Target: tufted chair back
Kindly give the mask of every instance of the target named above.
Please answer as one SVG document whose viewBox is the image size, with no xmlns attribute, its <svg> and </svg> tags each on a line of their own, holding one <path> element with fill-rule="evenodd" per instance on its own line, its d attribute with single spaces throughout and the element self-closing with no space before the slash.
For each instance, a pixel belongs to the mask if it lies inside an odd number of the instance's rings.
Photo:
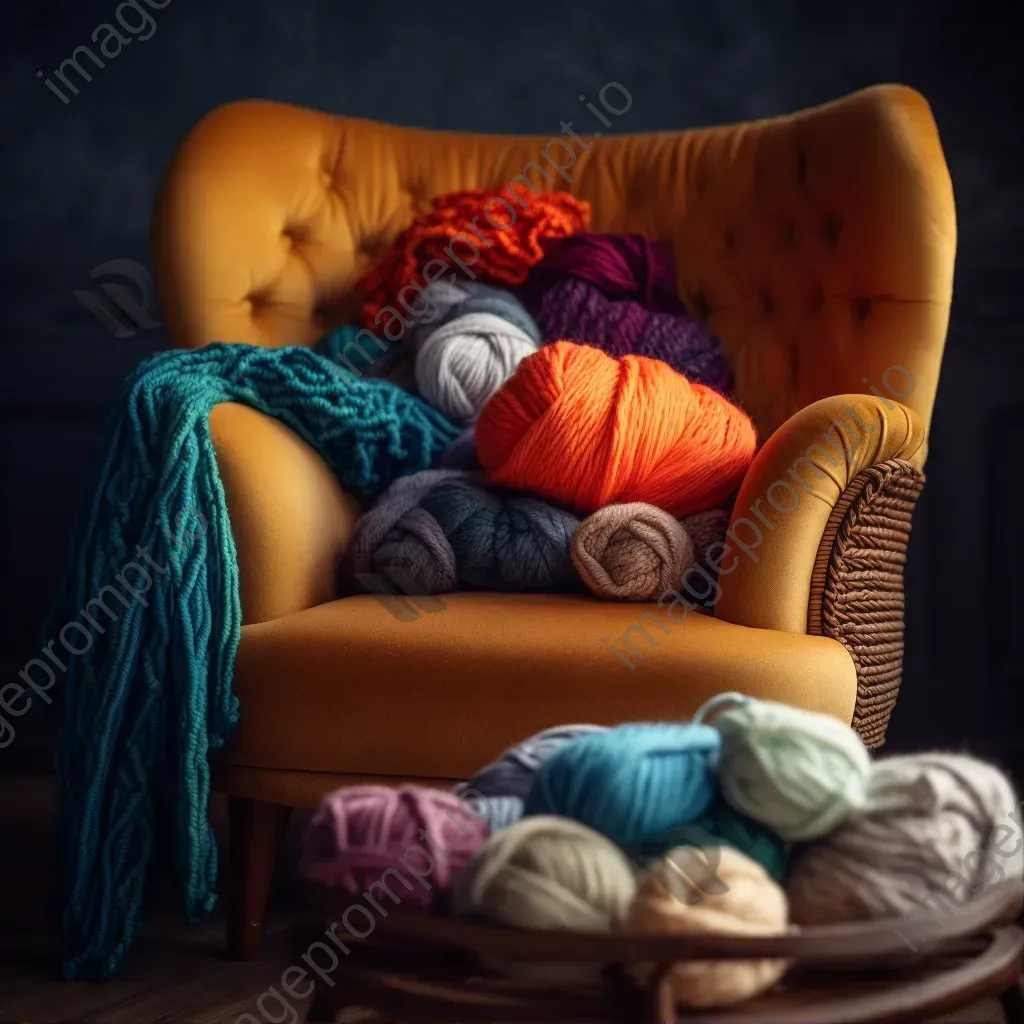
<svg viewBox="0 0 1024 1024">
<path fill-rule="evenodd" d="M 521 173 L 540 189 L 565 188 L 592 204 L 592 231 L 638 232 L 674 246 L 680 295 L 722 340 L 735 374 L 740 399 L 765 439 L 793 413 L 824 396 L 877 390 L 896 395 L 929 424 L 950 309 L 956 234 L 952 188 L 931 111 L 921 95 L 903 86 L 877 86 L 799 114 L 735 126 L 634 136 L 612 136 L 572 142 L 572 167 L 565 146 L 555 143 L 546 151 L 566 168 L 562 178 L 543 154 L 551 139 L 427 131 L 386 125 L 261 101 L 235 103 L 210 113 L 183 142 L 162 184 L 153 224 L 154 254 L 164 312 L 176 346 L 198 347 L 215 340 L 272 345 L 311 344 L 331 327 L 357 317 L 352 287 L 369 265 L 436 195 L 472 186 L 501 187 Z"/>
</svg>

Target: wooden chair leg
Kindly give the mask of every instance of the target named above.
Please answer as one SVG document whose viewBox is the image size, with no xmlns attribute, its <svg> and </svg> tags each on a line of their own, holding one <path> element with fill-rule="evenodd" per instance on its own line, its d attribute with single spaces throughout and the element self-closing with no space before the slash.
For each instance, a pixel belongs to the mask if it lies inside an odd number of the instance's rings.
<svg viewBox="0 0 1024 1024">
<path fill-rule="evenodd" d="M 1001 1004 L 1006 1024 L 1024 1024 L 1024 995 L 1020 981 L 1005 991 L 1001 998 Z"/>
<path fill-rule="evenodd" d="M 331 1024 L 335 1019 L 337 1013 L 342 1007 L 338 998 L 331 990 L 325 988 L 322 982 L 317 978 L 314 982 L 314 994 L 307 1012 L 306 1020 L 307 1024 Z"/>
<path fill-rule="evenodd" d="M 229 897 L 227 938 L 229 954 L 235 960 L 250 960 L 259 955 L 265 914 L 277 853 L 287 827 L 291 808 L 248 798 L 231 796 L 229 801 Z"/>
</svg>

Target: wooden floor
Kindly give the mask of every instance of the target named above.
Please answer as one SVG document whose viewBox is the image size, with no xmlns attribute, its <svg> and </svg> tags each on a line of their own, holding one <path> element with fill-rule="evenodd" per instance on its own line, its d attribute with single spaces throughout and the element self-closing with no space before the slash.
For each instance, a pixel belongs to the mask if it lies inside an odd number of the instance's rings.
<svg viewBox="0 0 1024 1024">
<path fill-rule="evenodd" d="M 179 922 L 171 901 L 151 913 L 144 931 L 116 980 L 101 984 L 60 982 L 56 973 L 56 940 L 46 921 L 51 861 L 50 812 L 53 785 L 48 777 L 0 775 L 0 1014 L 0 1024 L 234 1024 L 265 1024 L 297 1024 L 305 1019 L 306 1006 L 284 1007 L 272 996 L 259 1007 L 260 996 L 279 981 L 290 962 L 288 937 L 291 924 L 286 899 L 280 899 L 270 922 L 266 953 L 259 962 L 237 965 L 224 956 L 223 923 L 219 917 L 192 929 Z M 983 1004 L 947 1020 L 973 1024 L 1003 1024 L 997 1005 Z"/>
</svg>

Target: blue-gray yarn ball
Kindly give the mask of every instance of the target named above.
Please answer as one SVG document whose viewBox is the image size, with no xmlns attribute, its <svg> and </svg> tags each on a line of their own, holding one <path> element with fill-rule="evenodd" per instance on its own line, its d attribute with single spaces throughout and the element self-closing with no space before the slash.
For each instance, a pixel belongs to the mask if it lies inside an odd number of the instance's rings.
<svg viewBox="0 0 1024 1024">
<path fill-rule="evenodd" d="M 543 340 L 540 330 L 532 316 L 512 293 L 480 282 L 470 281 L 459 281 L 453 282 L 440 279 L 430 284 L 424 291 L 427 308 L 421 318 L 416 321 L 409 334 L 410 341 L 417 347 L 432 333 L 451 320 L 472 313 L 485 313 L 495 315 L 517 327 L 539 346 Z"/>
<path fill-rule="evenodd" d="M 607 731 L 607 727 L 591 724 L 566 724 L 547 729 L 506 750 L 493 762 L 482 768 L 467 782 L 456 787 L 456 792 L 476 792 L 487 798 L 514 797 L 522 801 L 530 790 L 540 767 L 549 757 L 568 743 L 583 736 Z"/>
<path fill-rule="evenodd" d="M 578 591 L 581 585 L 571 558 L 572 541 L 580 521 L 569 512 L 528 495 L 477 486 L 467 481 L 454 480 L 435 487 L 420 500 L 420 508 L 435 520 L 454 553 L 459 584 L 469 588 L 502 591 Z"/>
<path fill-rule="evenodd" d="M 519 821 L 523 817 L 524 801 L 518 796 L 494 796 L 485 798 L 486 804 L 486 818 L 492 834 L 509 827 Z"/>
</svg>

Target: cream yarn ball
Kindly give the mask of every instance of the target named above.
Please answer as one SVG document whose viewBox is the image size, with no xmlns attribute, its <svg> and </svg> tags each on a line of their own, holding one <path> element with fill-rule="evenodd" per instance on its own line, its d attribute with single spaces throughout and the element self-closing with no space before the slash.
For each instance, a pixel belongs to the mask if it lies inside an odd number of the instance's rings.
<svg viewBox="0 0 1024 1024">
<path fill-rule="evenodd" d="M 911 947 L 929 915 L 945 918 L 978 893 L 1005 880 L 1024 883 L 1024 838 L 1021 833 L 1021 817 L 1012 785 L 999 769 L 967 755 L 928 753 L 879 759 L 872 770 L 866 806 L 838 831 L 806 849 L 794 862 L 787 884 L 793 919 L 808 925 L 892 917 L 900 919 L 900 928 Z"/>
<path fill-rule="evenodd" d="M 649 867 L 623 925 L 627 931 L 687 936 L 708 935 L 755 936 L 780 936 L 788 931 L 788 908 L 785 893 L 758 863 L 732 847 L 722 847 L 714 872 L 721 884 L 693 884 L 693 848 L 675 849 Z M 673 964 L 665 976 L 679 1004 L 693 1009 L 731 1005 L 749 999 L 774 985 L 786 971 L 789 962 L 779 959 L 753 960 L 695 960 Z M 652 965 L 634 965 L 630 972 L 638 983 L 649 985 L 653 969 Z"/>
<path fill-rule="evenodd" d="M 453 913 L 459 917 L 526 929 L 565 930 L 588 932 L 610 932 L 622 919 L 636 894 L 636 872 L 623 852 L 605 837 L 579 822 L 555 816 L 540 815 L 526 818 L 491 836 L 455 880 L 452 904 Z M 593 964 L 554 965 L 487 961 L 496 970 L 512 976 L 563 982 L 594 980 Z"/>
<path fill-rule="evenodd" d="M 421 396 L 437 409 L 457 422 L 465 423 L 474 419 L 487 401 L 512 375 L 521 360 L 538 349 L 538 343 L 519 326 L 493 313 L 469 313 L 451 319 L 424 337 L 418 346 L 415 364 L 416 385 Z"/>
</svg>

